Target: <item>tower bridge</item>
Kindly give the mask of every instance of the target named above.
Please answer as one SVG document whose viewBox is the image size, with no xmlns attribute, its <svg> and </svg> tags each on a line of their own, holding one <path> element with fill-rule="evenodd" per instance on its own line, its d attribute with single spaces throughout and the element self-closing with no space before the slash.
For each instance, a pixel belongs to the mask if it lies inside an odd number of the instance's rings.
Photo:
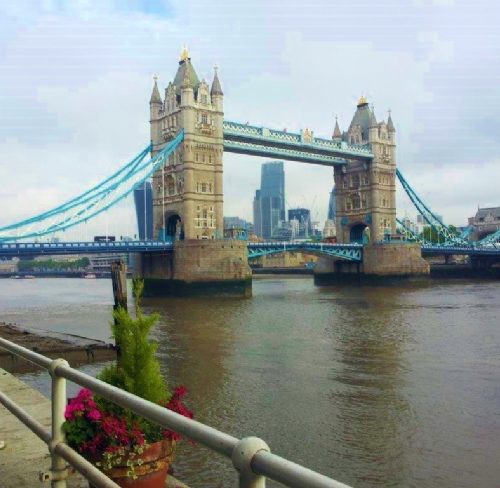
<svg viewBox="0 0 500 488">
<path fill-rule="evenodd" d="M 166 293 L 175 288 L 220 288 L 240 294 L 248 294 L 251 286 L 251 273 L 247 259 L 260 255 L 301 248 L 322 255 L 316 273 L 364 273 L 378 275 L 408 275 L 429 273 L 429 265 L 422 257 L 420 242 L 402 242 L 396 219 L 396 182 L 397 178 L 419 211 L 433 228 L 445 236 L 445 244 L 458 246 L 470 255 L 477 254 L 477 246 L 469 247 L 463 238 L 455 236 L 418 197 L 396 167 L 396 131 L 390 113 L 387 120 L 378 120 L 365 97 L 359 99 L 351 122 L 346 131 L 341 131 L 337 120 L 331 139 L 319 138 L 309 128 L 296 133 L 224 120 L 224 92 L 216 69 L 211 83 L 199 79 L 187 50 L 183 50 L 173 80 L 165 87 L 163 97 L 155 79 L 149 103 L 151 143 L 119 171 L 83 194 L 51 210 L 0 229 L 0 254 L 57 252 L 63 249 L 70 252 L 97 252 L 93 243 L 63 243 L 62 247 L 34 244 L 9 244 L 13 241 L 31 240 L 86 222 L 115 204 L 148 179 L 152 178 L 154 243 L 106 243 L 104 252 L 115 252 L 118 247 L 141 253 L 139 272 L 145 279 L 147 293 Z M 223 239 L 223 152 L 261 156 L 331 167 L 336 190 L 337 228 L 338 245 L 294 245 L 274 243 L 249 243 Z M 439 251 L 422 242 L 426 255 Z M 440 246 L 443 253 L 449 253 L 452 247 Z M 500 254 L 496 248 L 488 252 Z"/>
</svg>

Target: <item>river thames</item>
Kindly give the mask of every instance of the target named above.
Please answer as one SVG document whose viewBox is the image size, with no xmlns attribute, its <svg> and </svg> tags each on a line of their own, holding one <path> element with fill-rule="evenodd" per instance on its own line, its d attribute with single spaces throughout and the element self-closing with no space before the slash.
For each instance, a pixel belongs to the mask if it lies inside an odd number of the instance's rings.
<svg viewBox="0 0 500 488">
<path fill-rule="evenodd" d="M 188 402 L 198 420 L 238 437 L 254 435 L 264 438 L 274 452 L 355 487 L 499 487 L 500 471 L 500 282 L 481 281 L 443 281 L 395 286 L 347 286 L 315 287 L 310 277 L 255 278 L 252 299 L 213 298 L 145 300 L 145 310 L 161 313 L 160 323 L 154 332 L 163 369 L 171 385 L 185 384 L 190 391 Z M 108 340 L 112 305 L 110 280 L 37 279 L 33 280 L 0 280 L 0 321 Z M 184 444 L 175 460 L 175 475 L 193 487 L 233 487 L 234 475 L 229 462 L 199 446 Z M 20 377 L 47 393 L 49 383 L 45 374 L 25 374 Z M 102 365 L 90 365 L 82 369 L 94 375 Z"/>
</svg>

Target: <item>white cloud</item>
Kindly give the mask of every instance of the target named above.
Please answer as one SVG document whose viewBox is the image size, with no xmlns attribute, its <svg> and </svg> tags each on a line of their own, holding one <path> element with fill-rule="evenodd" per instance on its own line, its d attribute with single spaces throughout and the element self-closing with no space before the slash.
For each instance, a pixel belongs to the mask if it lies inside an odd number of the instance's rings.
<svg viewBox="0 0 500 488">
<path fill-rule="evenodd" d="M 498 123 L 500 99 L 486 89 L 499 71 L 495 55 L 489 48 L 494 17 L 475 12 L 475 29 L 449 27 L 462 24 L 469 9 L 444 2 L 401 5 L 400 9 L 364 3 L 363 11 L 348 3 L 335 6 L 318 1 L 306 8 L 300 3 L 278 4 L 263 2 L 173 2 L 169 19 L 139 11 L 140 1 L 132 8 L 120 10 L 121 2 L 108 1 L 95 11 L 87 2 L 49 2 L 40 8 L 35 1 L 29 8 L 13 1 L 1 6 L 0 45 L 3 69 L 0 73 L 0 194 L 3 204 L 0 226 L 41 211 L 80 192 L 112 172 L 138 152 L 149 140 L 148 107 L 152 73 L 159 72 L 163 87 L 174 76 L 179 48 L 186 42 L 192 49 L 193 62 L 200 76 L 209 77 L 214 61 L 220 65 L 228 119 L 292 130 L 309 127 L 319 136 L 330 137 L 335 113 L 344 130 L 350 122 L 358 96 L 364 92 L 374 104 L 379 119 L 391 107 L 396 125 L 399 167 L 426 201 L 449 222 L 460 224 L 474 212 L 476 204 L 497 205 L 498 158 L 499 140 L 487 136 Z M 296 163 L 286 163 L 286 197 L 290 206 L 314 204 L 313 213 L 324 219 L 333 181 L 331 169 Z M 260 183 L 260 158 L 225 155 L 225 213 L 251 219 L 253 196 Z M 118 234 L 134 233 L 135 214 L 130 199 L 107 216 Z M 102 222 L 96 222 L 92 228 L 98 230 Z M 30 19 L 23 26 L 18 19 Z"/>
</svg>

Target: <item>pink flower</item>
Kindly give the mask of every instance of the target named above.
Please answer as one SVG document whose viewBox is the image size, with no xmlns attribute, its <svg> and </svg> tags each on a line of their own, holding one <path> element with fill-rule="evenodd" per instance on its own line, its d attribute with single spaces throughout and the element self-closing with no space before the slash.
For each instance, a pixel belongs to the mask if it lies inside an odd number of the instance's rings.
<svg viewBox="0 0 500 488">
<path fill-rule="evenodd" d="M 101 419 L 102 416 L 100 411 L 95 408 L 94 408 L 87 412 L 87 415 L 86 415 L 89 420 L 97 421 Z"/>
<path fill-rule="evenodd" d="M 91 390 L 84 388 L 82 388 L 78 393 L 76 398 L 80 399 L 81 400 L 91 399 L 93 398 L 93 394 Z"/>
<path fill-rule="evenodd" d="M 72 420 L 76 417 L 81 416 L 83 413 L 84 407 L 85 409 L 84 404 L 77 399 L 73 399 L 66 407 L 65 412 L 65 418 L 68 420 Z"/>
</svg>

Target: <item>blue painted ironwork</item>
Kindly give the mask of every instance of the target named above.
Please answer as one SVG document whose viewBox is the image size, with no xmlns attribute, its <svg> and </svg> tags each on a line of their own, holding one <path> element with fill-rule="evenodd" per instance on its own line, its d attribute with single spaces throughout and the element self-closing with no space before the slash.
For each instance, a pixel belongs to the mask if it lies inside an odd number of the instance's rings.
<svg viewBox="0 0 500 488">
<path fill-rule="evenodd" d="M 95 186 L 76 197 L 50 210 L 11 225 L 0 227 L 0 232 L 23 227 L 32 223 L 40 221 L 73 208 L 83 203 L 85 203 L 98 196 L 103 194 L 109 186 L 109 184 L 113 185 L 122 178 L 124 174 L 127 175 L 134 171 L 146 156 L 148 152 L 152 149 L 152 145 L 150 144 L 132 160 L 109 177 Z"/>
<path fill-rule="evenodd" d="M 440 235 L 443 235 L 446 244 L 451 244 L 468 245 L 467 241 L 454 233 L 432 212 L 418 196 L 403 176 L 401 172 L 397 168 L 396 174 L 404 189 L 412 202 L 428 224 Z"/>
<path fill-rule="evenodd" d="M 146 252 L 150 253 L 171 252 L 175 249 L 172 241 L 116 241 L 114 242 L 69 242 L 47 243 L 26 242 L 18 243 L 0 243 L 0 257 L 52 255 L 109 254 Z M 262 256 L 276 254 L 284 252 L 304 252 L 323 255 L 355 262 L 362 262 L 363 256 L 363 246 L 359 244 L 339 244 L 304 242 L 297 243 L 291 242 L 270 242 L 260 243 L 248 242 L 248 259 L 254 259 Z M 446 246 L 426 243 L 422 245 L 422 255 L 458 255 L 481 256 L 492 256 L 500 258 L 500 247 L 463 245 Z"/>
<path fill-rule="evenodd" d="M 482 256 L 498 257 L 500 260 L 500 247 L 490 246 L 481 246 L 481 247 L 469 245 L 446 245 L 448 246 L 431 244 L 432 245 L 422 245 L 421 250 L 423 255 L 464 255 L 477 257 Z"/>
<path fill-rule="evenodd" d="M 320 254 L 355 262 L 362 262 L 362 253 L 363 247 L 359 244 L 339 244 L 325 243 L 303 242 L 298 243 L 294 242 L 271 242 L 257 243 L 253 242 L 248 244 L 248 258 L 253 259 L 267 255 L 276 254 L 284 252 L 304 252 L 316 254 Z"/>
<path fill-rule="evenodd" d="M 464 229 L 460 235 L 460 238 L 465 240 L 469 240 L 469 238 L 474 229 L 474 228 L 471 224 Z"/>
<path fill-rule="evenodd" d="M 493 233 L 488 235 L 484 238 L 479 241 L 478 242 L 479 245 L 484 246 L 492 245 L 494 246 L 499 243 L 500 243 L 500 229 L 497 230 L 497 231 Z"/>
<path fill-rule="evenodd" d="M 255 156 L 277 158 L 287 160 L 310 163 L 327 166 L 344 165 L 348 163 L 347 159 L 342 159 L 328 155 L 311 153 L 301 150 L 292 148 L 272 147 L 244 141 L 240 141 L 224 140 L 224 151 L 242 154 L 247 154 Z"/>
<path fill-rule="evenodd" d="M 182 131 L 150 160 L 143 163 L 144 156 L 151 148 L 150 146 L 130 163 L 100 184 L 76 198 L 40 215 L 0 230 L 0 242 L 5 242 L 42 236 L 66 229 L 95 217 L 120 201 L 138 187 L 166 162 L 167 158 L 172 154 L 183 140 L 184 134 Z"/>
<path fill-rule="evenodd" d="M 331 166 L 347 164 L 348 160 L 356 160 L 369 161 L 374 158 L 369 145 L 356 145 L 325 139 L 313 137 L 311 133 L 303 133 L 299 134 L 248 125 L 230 121 L 223 121 L 224 149 L 229 152 L 241 153 L 262 156 L 277 157 L 284 159 Z"/>
<path fill-rule="evenodd" d="M 173 250 L 173 243 L 170 241 L 116 241 L 112 242 L 70 242 L 48 243 L 0 243 L 0 257 L 10 257 L 27 255 L 31 256 L 38 255 L 62 255 L 91 254 L 98 253 L 107 254 L 139 252 L 168 252 Z"/>
<path fill-rule="evenodd" d="M 417 242 L 421 244 L 432 244 L 423 238 L 418 235 L 414 232 L 407 226 L 405 225 L 403 221 L 397 218 L 395 219 L 399 226 L 398 229 L 403 236 L 409 241 L 412 241 Z"/>
</svg>

